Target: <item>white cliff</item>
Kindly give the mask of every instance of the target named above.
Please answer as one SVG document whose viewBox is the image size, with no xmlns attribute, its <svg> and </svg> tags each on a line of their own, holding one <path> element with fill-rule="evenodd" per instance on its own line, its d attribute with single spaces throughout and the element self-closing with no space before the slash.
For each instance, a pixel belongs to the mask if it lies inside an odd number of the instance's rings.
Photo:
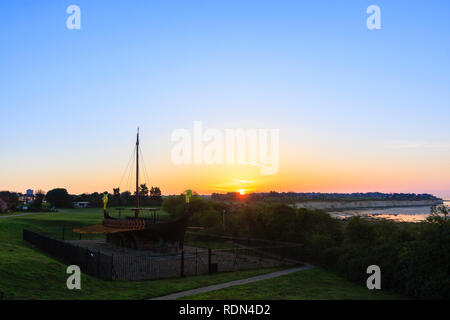
<svg viewBox="0 0 450 320">
<path fill-rule="evenodd" d="M 310 201 L 298 202 L 294 205 L 298 208 L 318 209 L 329 210 L 357 209 L 370 208 L 378 208 L 401 207 L 424 206 L 429 206 L 442 204 L 442 200 L 363 200 L 361 201 Z"/>
</svg>

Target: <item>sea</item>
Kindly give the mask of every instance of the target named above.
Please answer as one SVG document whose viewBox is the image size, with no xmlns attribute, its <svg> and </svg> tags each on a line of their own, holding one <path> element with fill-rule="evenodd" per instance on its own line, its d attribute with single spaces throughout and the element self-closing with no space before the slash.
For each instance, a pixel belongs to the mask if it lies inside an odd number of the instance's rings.
<svg viewBox="0 0 450 320">
<path fill-rule="evenodd" d="M 348 218 L 354 216 L 361 216 L 366 218 L 375 219 L 386 219 L 401 222 L 420 222 L 425 220 L 431 213 L 431 206 L 419 206 L 415 207 L 404 207 L 382 208 L 355 209 L 351 210 L 336 211 L 328 212 L 333 216 L 342 219 Z M 444 201 L 444 205 L 450 210 L 450 201 Z"/>
</svg>

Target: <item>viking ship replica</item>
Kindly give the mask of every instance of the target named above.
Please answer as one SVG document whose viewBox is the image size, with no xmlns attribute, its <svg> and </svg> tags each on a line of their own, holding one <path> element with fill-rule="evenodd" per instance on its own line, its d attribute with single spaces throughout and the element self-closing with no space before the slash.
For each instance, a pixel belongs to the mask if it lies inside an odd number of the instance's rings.
<svg viewBox="0 0 450 320">
<path fill-rule="evenodd" d="M 180 218 L 164 221 L 157 219 L 156 212 L 160 209 L 156 208 L 145 208 L 140 206 L 139 173 L 139 128 L 138 128 L 136 144 L 136 190 L 135 199 L 136 203 L 135 208 L 117 208 L 121 210 L 129 210 L 134 211 L 134 217 L 116 218 L 110 216 L 107 210 L 108 196 L 106 193 L 103 198 L 104 208 L 104 216 L 102 225 L 96 225 L 75 229 L 72 231 L 82 234 L 106 234 L 106 242 L 120 247 L 124 247 L 141 250 L 159 249 L 168 245 L 178 243 L 181 249 L 182 248 L 188 221 L 190 216 L 189 203 L 189 198 L 193 195 L 189 189 L 186 193 L 186 206 L 185 213 Z M 140 217 L 140 214 L 145 211 L 153 213 L 153 218 L 146 218 Z"/>
</svg>

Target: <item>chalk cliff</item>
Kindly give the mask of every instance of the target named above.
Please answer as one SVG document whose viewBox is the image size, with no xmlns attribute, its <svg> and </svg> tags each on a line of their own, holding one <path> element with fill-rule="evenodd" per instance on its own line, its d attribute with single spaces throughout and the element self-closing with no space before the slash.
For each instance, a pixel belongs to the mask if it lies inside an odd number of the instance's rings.
<svg viewBox="0 0 450 320">
<path fill-rule="evenodd" d="M 423 206 L 429 206 L 442 204 L 441 200 L 376 200 L 365 200 L 363 201 L 313 201 L 297 202 L 295 206 L 298 208 L 319 209 L 328 210 L 359 209 L 368 208 L 379 208 L 400 207 Z"/>
</svg>

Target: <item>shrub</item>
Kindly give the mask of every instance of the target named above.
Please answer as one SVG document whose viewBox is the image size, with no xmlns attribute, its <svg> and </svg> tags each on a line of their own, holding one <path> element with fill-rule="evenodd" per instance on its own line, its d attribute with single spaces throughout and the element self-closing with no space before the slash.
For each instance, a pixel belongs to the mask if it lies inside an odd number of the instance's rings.
<svg viewBox="0 0 450 320">
<path fill-rule="evenodd" d="M 7 203 L 3 200 L 0 197 L 0 212 L 3 213 L 7 211 L 8 207 Z"/>
<path fill-rule="evenodd" d="M 194 196 L 190 203 L 193 214 L 189 224 L 207 228 L 209 232 L 218 232 L 236 236 L 300 243 L 305 244 L 305 260 L 334 269 L 349 279 L 364 284 L 368 276 L 366 272 L 368 266 L 376 265 L 380 266 L 382 277 L 382 288 L 390 289 L 403 294 L 421 298 L 448 299 L 450 295 L 450 220 L 443 211 L 444 217 L 434 214 L 424 223 L 404 224 L 384 220 L 368 221 L 358 217 L 353 217 L 344 222 L 334 218 L 320 210 L 297 209 L 280 203 L 227 204 L 223 202 L 208 201 Z M 167 197 L 163 203 L 164 210 L 176 214 L 184 212 L 184 196 Z M 222 227 L 222 213 L 225 209 L 225 228 Z"/>
</svg>

